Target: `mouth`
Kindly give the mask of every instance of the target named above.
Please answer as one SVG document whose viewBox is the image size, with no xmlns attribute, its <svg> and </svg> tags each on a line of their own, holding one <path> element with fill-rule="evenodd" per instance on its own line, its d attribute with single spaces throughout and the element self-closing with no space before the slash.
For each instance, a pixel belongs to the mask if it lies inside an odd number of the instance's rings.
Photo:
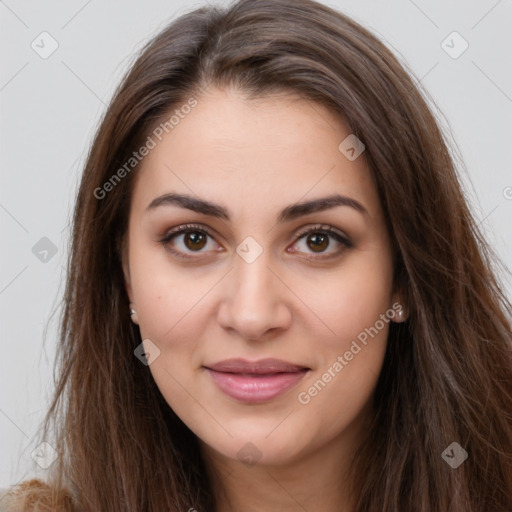
<svg viewBox="0 0 512 512">
<path fill-rule="evenodd" d="M 299 382 L 309 372 L 310 368 L 275 359 L 267 359 L 253 362 L 241 359 L 231 359 L 203 366 L 219 389 L 225 394 L 238 401 L 245 403 L 260 403 L 269 401 L 283 394 Z"/>
</svg>

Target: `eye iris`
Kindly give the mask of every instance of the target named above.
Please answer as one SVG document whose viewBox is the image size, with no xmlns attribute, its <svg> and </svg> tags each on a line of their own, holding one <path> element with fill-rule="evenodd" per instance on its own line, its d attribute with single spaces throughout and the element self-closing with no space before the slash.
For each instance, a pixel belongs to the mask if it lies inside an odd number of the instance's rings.
<svg viewBox="0 0 512 512">
<path fill-rule="evenodd" d="M 314 246 L 310 247 L 314 252 L 320 252 L 328 247 L 329 243 L 328 236 L 319 233 L 310 234 L 307 238 L 307 243 L 312 242 Z"/>
<path fill-rule="evenodd" d="M 194 232 L 189 232 L 184 235 L 185 246 L 186 245 L 188 249 L 195 250 L 203 248 L 206 242 L 206 237 L 204 233 Z"/>
</svg>

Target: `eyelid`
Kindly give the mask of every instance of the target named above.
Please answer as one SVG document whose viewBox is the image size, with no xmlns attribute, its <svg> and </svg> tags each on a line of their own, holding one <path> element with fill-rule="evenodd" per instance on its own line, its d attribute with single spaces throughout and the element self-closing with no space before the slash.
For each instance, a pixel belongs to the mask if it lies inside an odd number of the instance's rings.
<svg viewBox="0 0 512 512">
<path fill-rule="evenodd" d="M 336 228 L 329 224 L 319 224 L 311 226 L 311 225 L 304 228 L 295 233 L 295 237 L 300 238 L 305 234 L 316 231 L 321 231 L 337 235 L 341 238 L 348 244 L 352 245 L 352 243 L 347 235 L 342 231 Z"/>
<path fill-rule="evenodd" d="M 214 233 L 210 229 L 205 226 L 199 224 L 195 224 L 185 224 L 177 226 L 165 232 L 163 236 L 164 239 L 168 239 L 175 234 L 181 234 L 188 230 L 192 231 L 193 230 L 202 231 L 206 233 L 213 238 L 215 237 Z"/>
</svg>

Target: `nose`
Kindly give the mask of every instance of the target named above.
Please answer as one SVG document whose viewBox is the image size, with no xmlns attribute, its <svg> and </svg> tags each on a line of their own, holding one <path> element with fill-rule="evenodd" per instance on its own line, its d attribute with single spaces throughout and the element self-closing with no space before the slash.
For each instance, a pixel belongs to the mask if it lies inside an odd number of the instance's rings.
<svg viewBox="0 0 512 512">
<path fill-rule="evenodd" d="M 292 316 L 288 299 L 293 295 L 280 278 L 275 270 L 271 269 L 271 265 L 265 251 L 254 261 L 249 263 L 237 255 L 234 261 L 234 268 L 227 276 L 228 281 L 225 285 L 221 304 L 218 311 L 218 323 L 227 330 L 234 331 L 242 338 L 252 341 L 262 340 L 277 335 L 287 329 L 290 325 Z"/>
</svg>

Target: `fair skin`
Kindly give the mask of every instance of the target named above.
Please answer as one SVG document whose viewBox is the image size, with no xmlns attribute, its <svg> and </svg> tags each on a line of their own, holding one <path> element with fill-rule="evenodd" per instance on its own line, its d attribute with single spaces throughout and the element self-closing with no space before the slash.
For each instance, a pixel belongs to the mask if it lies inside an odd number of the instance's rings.
<svg viewBox="0 0 512 512">
<path fill-rule="evenodd" d="M 349 461 L 363 439 L 372 410 L 372 397 L 385 353 L 389 322 L 354 356 L 338 373 L 332 369 L 361 332 L 373 325 L 400 298 L 393 290 L 392 251 L 375 185 L 362 155 L 351 162 L 337 148 L 350 132 L 344 123 L 322 105 L 283 94 L 256 100 L 246 98 L 240 91 L 213 88 L 197 97 L 198 105 L 154 147 L 136 171 L 123 264 L 128 296 L 135 312 L 131 319 L 139 326 L 142 340 L 149 339 L 161 352 L 148 368 L 169 405 L 198 438 L 217 491 L 217 512 L 245 511 L 351 511 L 352 507 L 345 484 L 350 474 Z M 246 403 L 223 393 L 203 366 L 234 357 L 255 361 L 274 357 L 309 369 L 301 380 L 281 395 L 262 403 Z M 220 205 L 230 213 L 229 221 L 168 203 L 146 209 L 155 198 L 170 193 L 184 194 Z M 364 210 L 345 204 L 278 222 L 277 215 L 286 207 L 335 194 L 348 197 L 360 204 Z M 165 244 L 160 241 L 170 229 L 191 222 L 211 232 L 198 241 L 198 229 L 174 237 Z M 254 239 L 263 252 L 253 261 L 247 262 L 236 250 L 247 237 Z M 328 225 L 349 240 L 349 246 L 318 229 L 318 225 Z M 256 447 L 255 463 L 246 463 L 239 454 Z M 169 247 L 194 259 L 181 259 L 170 252 Z M 301 238 L 298 233 L 312 227 L 313 233 Z M 325 386 L 307 393 L 322 378 Z"/>
</svg>

